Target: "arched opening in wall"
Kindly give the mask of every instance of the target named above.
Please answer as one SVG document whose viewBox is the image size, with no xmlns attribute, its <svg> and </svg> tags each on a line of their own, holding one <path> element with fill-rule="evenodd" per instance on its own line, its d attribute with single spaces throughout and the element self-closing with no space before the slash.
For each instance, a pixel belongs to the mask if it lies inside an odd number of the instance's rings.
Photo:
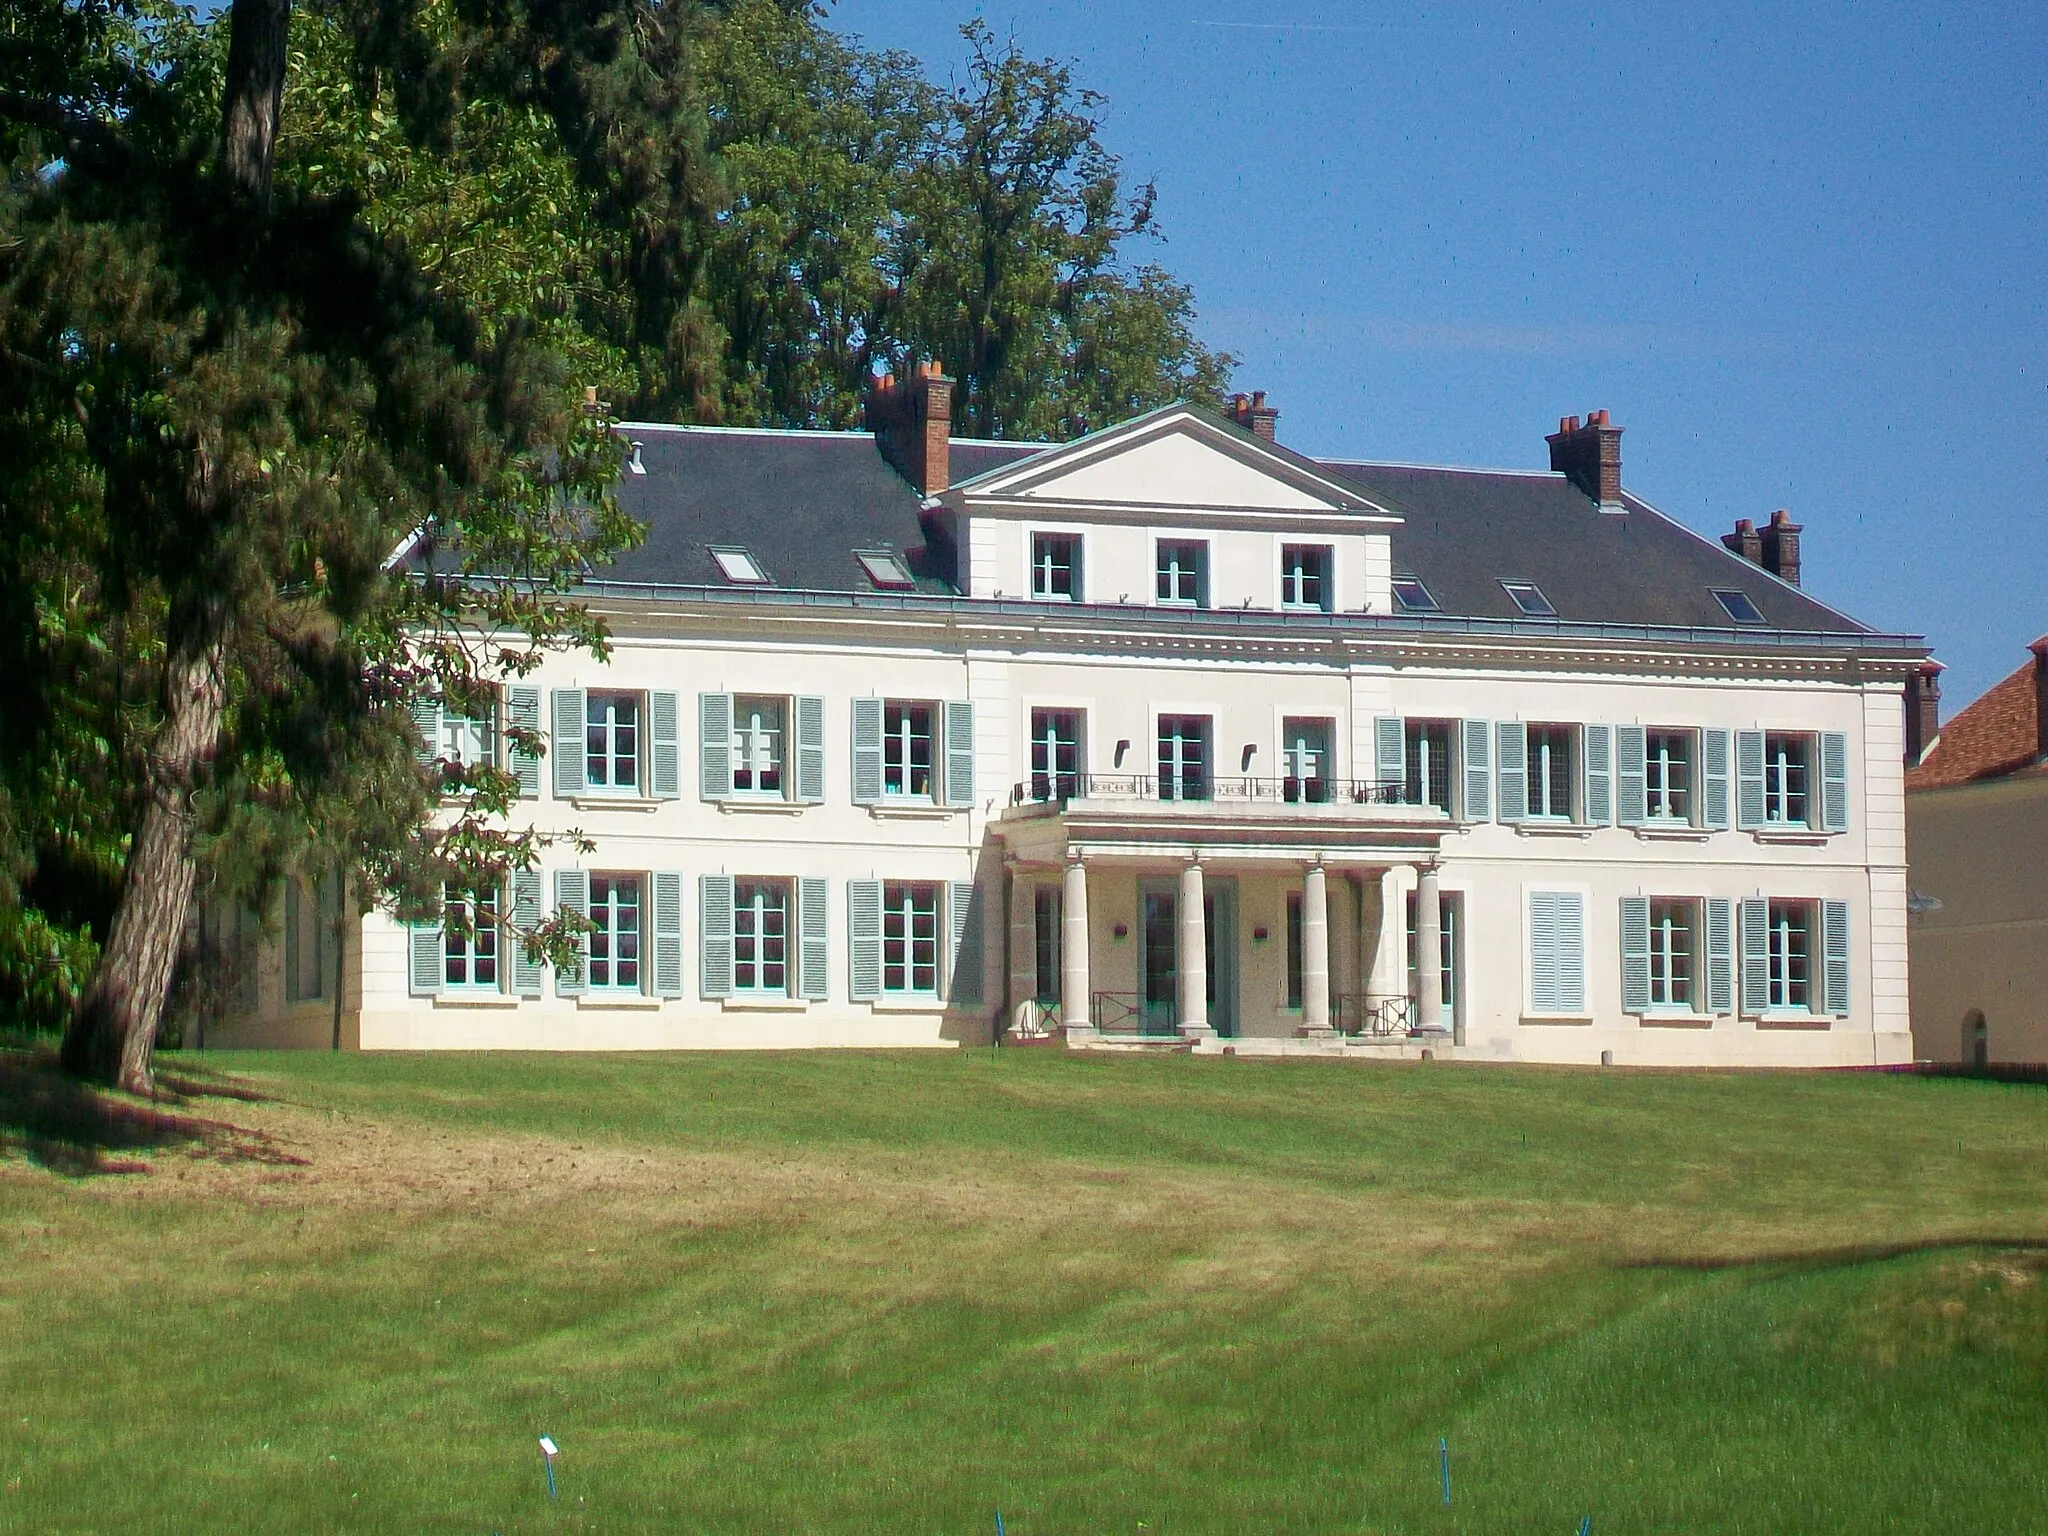
<svg viewBox="0 0 2048 1536">
<path fill-rule="evenodd" d="M 1987 1020 L 1980 1010 L 1972 1010 L 1966 1016 L 1963 1023 L 1963 1059 L 1973 1067 L 1980 1069 L 1988 1067 L 1990 1062 Z"/>
</svg>

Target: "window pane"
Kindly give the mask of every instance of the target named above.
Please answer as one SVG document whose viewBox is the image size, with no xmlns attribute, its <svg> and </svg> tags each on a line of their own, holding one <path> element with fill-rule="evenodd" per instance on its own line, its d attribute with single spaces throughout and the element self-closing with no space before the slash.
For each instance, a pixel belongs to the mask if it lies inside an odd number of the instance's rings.
<svg viewBox="0 0 2048 1536">
<path fill-rule="evenodd" d="M 930 704 L 887 701 L 884 708 L 884 737 L 883 746 L 884 792 L 889 795 L 928 797 L 932 794 L 932 710 Z"/>
<path fill-rule="evenodd" d="M 1646 734 L 1646 811 L 1651 818 L 1689 822 L 1691 815 L 1691 787 L 1692 733 L 1685 731 L 1651 731 Z"/>
<path fill-rule="evenodd" d="M 1803 735 L 1774 733 L 1766 736 L 1765 759 L 1766 822 L 1782 825 L 1807 825 L 1809 821 L 1810 738 Z"/>
<path fill-rule="evenodd" d="M 783 702 L 778 699 L 740 697 L 734 700 L 731 754 L 734 792 L 779 795 L 783 794 L 785 751 Z"/>
</svg>

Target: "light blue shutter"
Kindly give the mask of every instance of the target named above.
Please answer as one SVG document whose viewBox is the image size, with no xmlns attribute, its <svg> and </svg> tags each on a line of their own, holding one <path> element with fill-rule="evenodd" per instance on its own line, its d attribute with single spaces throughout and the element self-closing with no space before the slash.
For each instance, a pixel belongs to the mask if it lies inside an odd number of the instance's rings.
<svg viewBox="0 0 2048 1536">
<path fill-rule="evenodd" d="M 882 989 L 882 882 L 875 880 L 847 881 L 849 912 L 849 994 L 852 1001 L 871 1001 L 879 997 Z"/>
<path fill-rule="evenodd" d="M 680 998 L 684 995 L 682 918 L 683 896 L 683 877 L 681 872 L 657 872 L 652 875 L 653 921 L 654 995 L 660 998 Z"/>
<path fill-rule="evenodd" d="M 1621 897 L 1621 930 L 1622 1008 L 1625 1013 L 1640 1014 L 1648 1012 L 1650 1005 L 1649 905 L 1647 897 Z"/>
<path fill-rule="evenodd" d="M 555 899 L 558 913 L 588 918 L 589 898 L 588 874 L 584 870 L 557 870 L 555 877 Z M 556 994 L 564 997 L 579 996 L 585 993 L 589 950 L 588 934 L 586 930 L 578 938 L 578 957 L 566 968 L 557 967 Z M 580 743 L 576 756 L 581 763 Z"/>
<path fill-rule="evenodd" d="M 952 953 L 950 1002 L 956 1005 L 980 1003 L 983 996 L 983 912 L 979 888 L 975 882 L 950 883 L 948 901 Z"/>
<path fill-rule="evenodd" d="M 732 794 L 731 738 L 733 706 L 731 694 L 706 692 L 699 695 L 700 737 L 700 797 L 715 802 Z"/>
<path fill-rule="evenodd" d="M 512 971 L 514 990 L 521 998 L 537 998 L 542 995 L 544 984 L 544 966 L 538 959 L 529 959 L 525 939 L 542 921 L 542 881 L 538 871 L 522 870 L 514 872 L 511 878 L 512 900 L 512 931 L 506 936 L 512 950 Z"/>
<path fill-rule="evenodd" d="M 1848 780 L 1846 736 L 1842 733 L 1822 733 L 1821 740 L 1822 829 L 1831 833 L 1844 832 L 1848 829 Z"/>
<path fill-rule="evenodd" d="M 1581 1014 L 1585 1012 L 1583 895 L 1578 892 L 1553 892 L 1556 925 L 1557 1011 L 1568 1014 Z"/>
<path fill-rule="evenodd" d="M 1647 820 L 1646 763 L 1646 729 L 1640 726 L 1616 726 L 1615 730 L 1616 746 L 1616 820 L 1622 826 L 1640 826 Z"/>
<path fill-rule="evenodd" d="M 540 692 L 537 688 L 520 686 L 507 689 L 507 718 L 512 727 L 539 736 L 541 732 Z M 509 746 L 507 755 L 508 765 L 517 781 L 519 795 L 523 798 L 538 798 L 541 791 L 540 754 L 522 749 L 515 744 Z"/>
<path fill-rule="evenodd" d="M 799 803 L 812 804 L 822 803 L 825 797 L 825 702 L 819 696 L 800 696 L 795 701 L 795 798 Z"/>
<path fill-rule="evenodd" d="M 829 998 L 827 879 L 806 877 L 797 881 L 799 950 L 799 994 L 807 1000 L 824 1001 Z"/>
<path fill-rule="evenodd" d="M 1500 722 L 1497 728 L 1498 818 L 1504 823 L 1520 822 L 1527 816 L 1527 728 L 1523 722 Z"/>
<path fill-rule="evenodd" d="M 650 694 L 651 758 L 650 788 L 655 799 L 672 799 L 680 797 L 679 730 L 679 697 L 675 692 L 657 691 Z"/>
<path fill-rule="evenodd" d="M 857 698 L 852 701 L 852 798 L 856 804 L 874 804 L 883 798 L 883 701 L 878 698 Z"/>
<path fill-rule="evenodd" d="M 705 874 L 700 876 L 700 995 L 707 999 L 722 999 L 732 995 L 734 988 L 734 883 L 729 875 Z"/>
<path fill-rule="evenodd" d="M 944 798 L 946 805 L 971 806 L 975 798 L 975 780 L 974 705 L 971 700 L 949 700 L 944 703 L 944 755 L 945 769 Z"/>
<path fill-rule="evenodd" d="M 1850 1012 L 1849 910 L 1846 901 L 1826 901 L 1821 903 L 1823 970 L 1823 1011 L 1833 1016 L 1845 1016 Z"/>
<path fill-rule="evenodd" d="M 415 749 L 416 759 L 422 768 L 433 768 L 440 760 L 439 734 L 441 718 L 441 702 L 435 698 L 422 698 L 411 702 L 410 711 L 421 742 Z"/>
<path fill-rule="evenodd" d="M 1768 951 L 1768 903 L 1763 900 L 1747 900 L 1740 903 L 1741 973 L 1741 1009 L 1744 1014 L 1756 1017 L 1767 1010 L 1769 991 Z"/>
<path fill-rule="evenodd" d="M 1720 1016 L 1734 1012 L 1732 903 L 1725 898 L 1713 898 L 1705 902 L 1706 915 L 1707 1011 Z"/>
<path fill-rule="evenodd" d="M 1463 772 L 1462 819 L 1472 822 L 1491 820 L 1491 751 L 1492 729 L 1489 721 L 1468 719 L 1462 722 L 1461 752 Z"/>
<path fill-rule="evenodd" d="M 1702 784 L 1703 826 L 1710 830 L 1726 830 L 1729 825 L 1729 732 L 1724 729 L 1707 729 L 1702 731 L 1702 749 L 1703 763 Z"/>
<path fill-rule="evenodd" d="M 444 973 L 443 928 L 439 923 L 415 923 L 409 929 L 409 975 L 411 996 L 429 996 L 437 994 L 442 988 Z M 288 948 L 293 951 L 287 962 L 287 976 L 292 984 L 288 994 L 296 996 L 298 979 L 291 961 L 296 959 L 296 945 L 288 942 Z M 288 941 L 292 931 L 288 926 Z"/>
<path fill-rule="evenodd" d="M 1585 823 L 1595 826 L 1611 825 L 1613 820 L 1612 773 L 1612 728 L 1604 725 L 1586 725 L 1583 729 L 1585 772 L 1583 803 Z"/>
<path fill-rule="evenodd" d="M 1760 731 L 1737 732 L 1737 826 L 1744 830 L 1760 828 L 1766 824 L 1765 735 Z"/>
<path fill-rule="evenodd" d="M 1533 1013 L 1544 1014 L 1558 1011 L 1556 961 L 1557 950 L 1556 923 L 1553 892 L 1533 891 L 1528 896 L 1529 921 L 1528 958 L 1530 981 L 1530 1008 Z"/>
<path fill-rule="evenodd" d="M 1378 786 L 1405 786 L 1405 727 L 1403 719 L 1398 717 L 1377 717 L 1374 722 L 1375 758 L 1375 775 Z"/>
<path fill-rule="evenodd" d="M 579 795 L 586 791 L 585 691 L 581 689 L 559 689 L 554 691 L 553 716 L 554 793 L 559 797 Z"/>
</svg>

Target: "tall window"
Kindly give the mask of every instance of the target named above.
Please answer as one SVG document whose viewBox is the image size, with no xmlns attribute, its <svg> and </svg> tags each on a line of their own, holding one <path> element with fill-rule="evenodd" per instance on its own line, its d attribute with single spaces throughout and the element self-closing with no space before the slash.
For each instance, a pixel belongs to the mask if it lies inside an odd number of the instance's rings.
<svg viewBox="0 0 2048 1536">
<path fill-rule="evenodd" d="M 1404 802 L 1413 805 L 1433 805 L 1451 814 L 1453 730 L 1451 722 L 1409 720 L 1405 727 L 1405 749 Z"/>
<path fill-rule="evenodd" d="M 444 711 L 441 717 L 437 752 L 442 759 L 467 767 L 487 764 L 492 760 L 496 721 L 487 715 L 479 718 L 473 718 Z"/>
<path fill-rule="evenodd" d="M 589 985 L 594 989 L 637 991 L 641 989 L 642 881 L 637 875 L 595 874 L 590 877 L 590 920 L 594 927 L 589 936 Z"/>
<path fill-rule="evenodd" d="M 1033 533 L 1032 538 L 1032 589 L 1034 597 L 1072 601 L 1078 600 L 1081 594 L 1081 537 L 1073 534 Z"/>
<path fill-rule="evenodd" d="M 1648 930 L 1649 1000 L 1652 1008 L 1692 1009 L 1696 998 L 1697 902 L 1673 900 L 1651 900 L 1648 905 Z"/>
<path fill-rule="evenodd" d="M 1207 562 L 1207 543 L 1200 541 L 1162 540 L 1157 544 L 1156 563 L 1156 597 L 1160 604 L 1192 606 L 1206 606 L 1208 581 Z"/>
<path fill-rule="evenodd" d="M 1653 820 L 1690 822 L 1692 813 L 1692 781 L 1693 735 L 1688 731 L 1652 730 L 1646 733 L 1645 780 L 1647 815 Z"/>
<path fill-rule="evenodd" d="M 1042 1003 L 1058 1003 L 1061 991 L 1061 955 L 1062 892 L 1058 886 L 1040 885 L 1033 890 L 1034 922 L 1035 998 Z"/>
<path fill-rule="evenodd" d="M 1326 611 L 1330 608 L 1330 580 L 1331 548 L 1326 545 L 1288 545 L 1283 548 L 1281 570 L 1281 599 L 1283 608 Z"/>
<path fill-rule="evenodd" d="M 1071 710 L 1033 709 L 1031 719 L 1032 782 L 1031 793 L 1034 800 L 1063 800 L 1079 794 L 1079 759 L 1081 712 Z"/>
<path fill-rule="evenodd" d="M 1286 1008 L 1297 1011 L 1303 1007 L 1305 963 L 1303 896 L 1301 892 L 1289 891 L 1286 896 Z"/>
<path fill-rule="evenodd" d="M 586 703 L 586 783 L 593 788 L 632 789 L 639 786 L 640 697 L 636 694 L 591 692 Z"/>
<path fill-rule="evenodd" d="M 1208 717 L 1161 715 L 1158 725 L 1158 793 L 1162 800 L 1206 800 L 1209 796 L 1209 744 L 1210 722 Z"/>
<path fill-rule="evenodd" d="M 1572 813 L 1573 756 L 1574 730 L 1569 725 L 1532 725 L 1527 728 L 1527 815 L 1532 818 L 1570 820 Z"/>
<path fill-rule="evenodd" d="M 1768 902 L 1767 970 L 1768 982 L 1766 1005 L 1772 1011 L 1806 1011 L 1813 1007 L 1812 971 L 1813 925 L 1811 904 L 1803 902 Z"/>
<path fill-rule="evenodd" d="M 445 890 L 443 940 L 445 986 L 452 988 L 470 987 L 496 990 L 499 986 L 499 898 L 496 889 L 472 893 L 450 884 Z"/>
<path fill-rule="evenodd" d="M 890 701 L 884 705 L 883 786 L 885 795 L 929 798 L 933 792 L 932 772 L 933 754 L 933 713 L 931 704 Z"/>
<path fill-rule="evenodd" d="M 734 699 L 731 750 L 733 791 L 737 794 L 783 795 L 785 787 L 785 720 L 783 700 L 772 698 L 738 697 Z"/>
<path fill-rule="evenodd" d="M 895 995 L 936 995 L 938 983 L 938 888 L 937 884 L 889 882 L 884 884 L 882 941 L 883 991 Z"/>
<path fill-rule="evenodd" d="M 1810 823 L 1810 738 L 1803 735 L 1771 733 L 1765 737 L 1765 820 L 1771 825 L 1804 826 Z"/>
<path fill-rule="evenodd" d="M 1287 718 L 1282 725 L 1282 769 L 1286 798 L 1320 802 L 1328 799 L 1331 768 L 1331 724 L 1328 720 Z"/>
<path fill-rule="evenodd" d="M 733 939 L 734 945 L 734 988 L 745 993 L 785 995 L 788 991 L 788 885 L 778 881 L 741 881 L 734 883 Z"/>
</svg>

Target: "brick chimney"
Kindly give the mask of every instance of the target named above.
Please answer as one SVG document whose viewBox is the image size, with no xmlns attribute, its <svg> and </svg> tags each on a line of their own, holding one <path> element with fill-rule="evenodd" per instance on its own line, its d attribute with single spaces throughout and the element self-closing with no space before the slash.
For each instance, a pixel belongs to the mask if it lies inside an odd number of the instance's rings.
<svg viewBox="0 0 2048 1536">
<path fill-rule="evenodd" d="M 925 496 L 937 495 L 950 485 L 949 447 L 951 432 L 951 403 L 955 381 L 943 374 L 935 362 L 920 362 L 912 378 L 900 384 L 889 374 L 872 381 L 867 404 L 867 425 L 876 436 L 884 456 Z"/>
<path fill-rule="evenodd" d="M 1558 432 L 1548 436 L 1551 470 L 1564 473 L 1569 480 L 1597 502 L 1602 512 L 1625 512 L 1621 496 L 1621 465 L 1619 440 L 1624 429 L 1611 424 L 1606 409 L 1591 411 L 1582 427 L 1577 416 L 1562 417 Z"/>
<path fill-rule="evenodd" d="M 1733 533 L 1722 536 L 1722 541 L 1727 548 L 1749 563 L 1760 567 L 1764 564 L 1762 535 L 1758 531 L 1750 518 L 1737 519 Z"/>
<path fill-rule="evenodd" d="M 2034 698 L 2036 717 L 2036 763 L 2048 764 L 2048 636 L 2044 636 L 2031 644 L 2030 649 L 2035 657 L 2034 676 Z"/>
<path fill-rule="evenodd" d="M 1800 536 L 1804 528 L 1791 522 L 1788 510 L 1778 509 L 1773 513 L 1770 523 L 1761 531 L 1762 563 L 1765 570 L 1795 586 L 1801 585 Z"/>
<path fill-rule="evenodd" d="M 1939 735 L 1940 674 L 1944 665 L 1930 658 L 1923 662 L 1915 673 L 1907 679 L 1905 687 L 1905 761 L 1908 767 L 1918 765 Z"/>
<path fill-rule="evenodd" d="M 1269 443 L 1276 440 L 1277 409 L 1267 406 L 1265 391 L 1255 391 L 1248 396 L 1243 393 L 1234 394 L 1226 406 L 1226 414 L 1233 422 Z"/>
</svg>

